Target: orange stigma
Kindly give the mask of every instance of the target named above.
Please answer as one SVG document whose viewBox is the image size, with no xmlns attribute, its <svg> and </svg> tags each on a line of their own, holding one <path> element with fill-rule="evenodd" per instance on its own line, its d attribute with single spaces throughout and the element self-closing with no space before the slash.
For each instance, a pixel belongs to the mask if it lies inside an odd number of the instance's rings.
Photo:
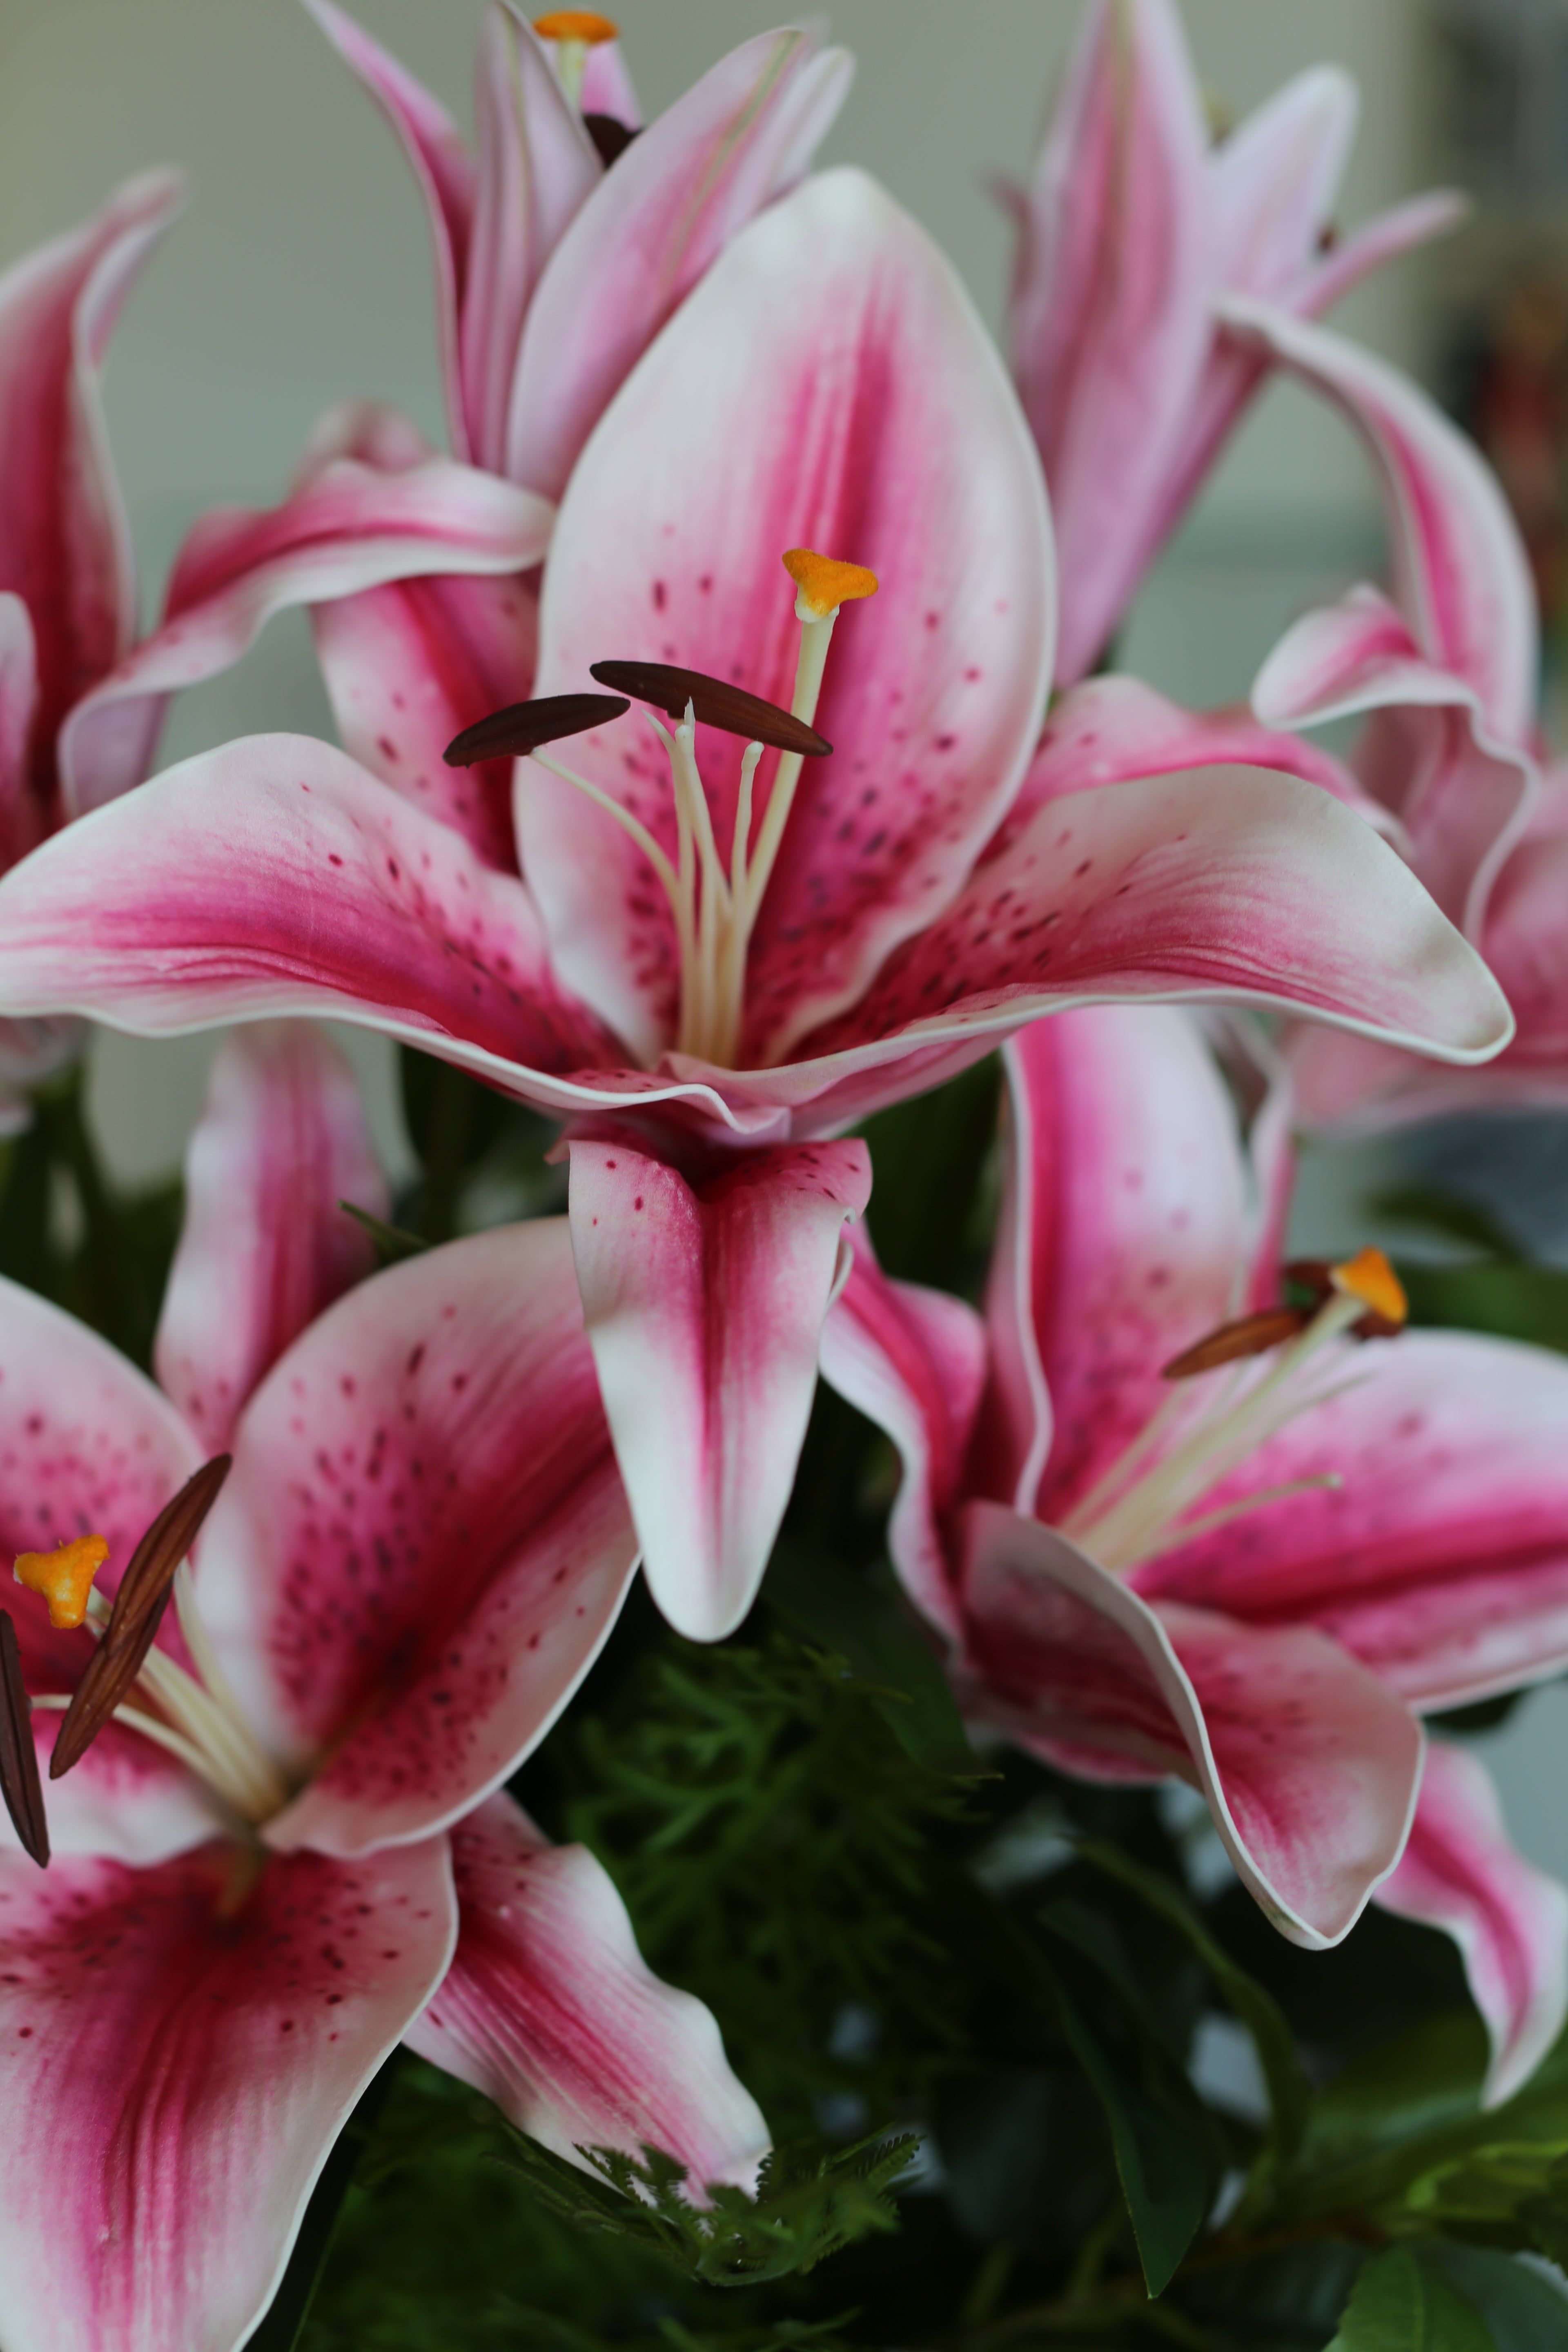
<svg viewBox="0 0 1568 2352">
<path fill-rule="evenodd" d="M 781 560 L 797 588 L 796 614 L 803 621 L 826 619 L 847 602 L 876 594 L 879 584 L 876 574 L 863 566 L 826 556 L 805 547 L 787 551 Z"/>
<path fill-rule="evenodd" d="M 1378 1248 L 1365 1247 L 1352 1258 L 1329 1269 L 1332 1287 L 1342 1295 L 1360 1301 L 1385 1322 L 1396 1328 L 1404 1326 L 1408 1313 L 1406 1296 L 1386 1256 Z"/>
<path fill-rule="evenodd" d="M 588 47 L 617 39 L 619 27 L 611 20 L 591 10 L 562 9 L 550 12 L 533 20 L 533 30 L 542 39 L 577 43 Z"/>
<path fill-rule="evenodd" d="M 15 1581 L 47 1601 L 50 1624 L 59 1631 L 81 1627 L 96 1574 L 109 1558 L 110 1546 L 100 1535 L 90 1534 L 63 1541 L 51 1552 L 24 1552 L 15 1559 Z"/>
</svg>

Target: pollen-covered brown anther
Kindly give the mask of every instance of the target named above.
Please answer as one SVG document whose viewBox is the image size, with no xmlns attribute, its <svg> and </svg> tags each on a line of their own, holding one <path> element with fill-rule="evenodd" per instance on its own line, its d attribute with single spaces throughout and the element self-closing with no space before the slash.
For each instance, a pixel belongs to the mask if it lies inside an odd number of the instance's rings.
<svg viewBox="0 0 1568 2352">
<path fill-rule="evenodd" d="M 685 667 L 647 662 L 605 661 L 592 664 L 590 674 L 602 685 L 660 709 L 679 721 L 690 703 L 697 721 L 742 737 L 807 757 L 826 757 L 834 748 L 818 731 L 785 709 L 727 682 Z"/>
<path fill-rule="evenodd" d="M 135 1682 L 157 1633 L 178 1570 L 218 1495 L 233 1461 L 226 1453 L 204 1465 L 160 1513 L 136 1548 L 117 1591 L 108 1625 L 68 1708 L 50 1760 L 50 1779 L 58 1779 L 80 1759 Z"/>
<path fill-rule="evenodd" d="M 50 1851 L 46 1811 L 30 1719 L 31 1708 L 22 1673 L 17 1640 L 11 1614 L 0 1609 L 0 1789 L 11 1821 L 25 1852 L 41 1867 L 48 1865 Z"/>
<path fill-rule="evenodd" d="M 1260 1310 L 1221 1325 L 1162 1367 L 1162 1378 L 1174 1381 L 1194 1377 L 1232 1361 L 1265 1352 L 1300 1335 L 1310 1319 L 1309 1314 L 1287 1307 Z"/>
<path fill-rule="evenodd" d="M 625 695 L 582 693 L 536 698 L 502 708 L 460 732 L 446 748 L 443 756 L 447 764 L 464 767 L 490 758 L 524 756 L 545 743 L 577 734 L 620 717 L 630 708 Z"/>
</svg>

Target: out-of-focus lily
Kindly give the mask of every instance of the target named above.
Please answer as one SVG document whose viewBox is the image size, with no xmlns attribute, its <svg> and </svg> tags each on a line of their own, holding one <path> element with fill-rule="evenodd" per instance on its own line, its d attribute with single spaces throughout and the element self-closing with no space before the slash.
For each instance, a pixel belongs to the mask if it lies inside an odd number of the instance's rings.
<svg viewBox="0 0 1568 2352">
<path fill-rule="evenodd" d="M 956 1298 L 887 1280 L 863 1248 L 824 1334 L 824 1372 L 897 1441 L 906 1468 L 889 1533 L 905 1586 L 942 1637 L 967 1708 L 1064 1769 L 1090 1778 L 1142 1781 L 1174 1772 L 1199 1786 L 1242 1881 L 1286 1935 L 1312 1948 L 1340 1940 L 1370 1895 L 1457 1935 L 1493 2041 L 1489 2097 L 1505 2097 L 1553 2041 L 1568 2008 L 1568 1895 L 1509 1849 L 1479 1765 L 1425 1745 L 1419 1717 L 1561 1673 L 1568 1655 L 1568 1370 L 1556 1356 L 1499 1340 L 1429 1332 L 1358 1340 L 1357 1332 L 1397 1330 L 1402 1300 L 1375 1252 L 1280 1283 L 1278 1252 L 1289 1180 L 1279 1098 L 1260 1117 L 1258 1180 L 1251 1187 L 1228 1094 L 1189 1015 L 1119 1006 L 1038 1024 L 1007 1046 L 1012 1125 L 1009 1186 L 984 1323 Z"/>
<path fill-rule="evenodd" d="M 1028 190 L 1006 192 L 1020 231 L 1009 319 L 1014 373 L 1045 464 L 1058 529 L 1064 591 L 1056 677 L 1065 686 L 1086 675 L 1107 648 L 1147 568 L 1183 515 L 1264 376 L 1266 362 L 1222 334 L 1215 305 L 1226 294 L 1258 297 L 1300 319 L 1320 316 L 1375 266 L 1447 227 L 1462 208 L 1449 194 L 1428 194 L 1383 215 L 1341 243 L 1333 238 L 1333 208 L 1357 114 L 1356 88 L 1341 71 L 1321 67 L 1299 76 L 1214 147 L 1174 0 L 1092 0 Z"/>
<path fill-rule="evenodd" d="M 684 1632 L 721 1634 L 744 1613 L 788 1494 L 844 1218 L 858 1212 L 869 1174 L 861 1145 L 812 1141 L 969 1065 L 1003 1034 L 1064 1006 L 1121 996 L 1237 999 L 1305 1012 L 1456 1060 L 1489 1056 L 1508 1033 L 1495 984 L 1395 854 L 1317 782 L 1259 766 L 1268 738 L 1114 692 L 1041 744 L 1053 646 L 1053 551 L 1037 460 L 1014 396 L 954 275 L 923 233 L 861 173 L 816 176 L 737 237 L 638 364 L 574 469 L 544 579 L 537 706 L 505 722 L 540 755 L 518 765 L 515 813 L 525 881 L 335 750 L 297 738 L 255 738 L 190 761 L 47 845 L 0 887 L 0 1010 L 84 1010 L 144 1033 L 276 1012 L 336 1013 L 400 1035 L 577 1123 L 570 1209 L 586 1310 L 652 1590 Z M 605 662 L 668 721 L 603 717 L 552 750 Z"/>
<path fill-rule="evenodd" d="M 1254 686 L 1253 709 L 1269 728 L 1306 728 L 1364 712 L 1368 720 L 1351 762 L 1366 793 L 1387 811 L 1414 870 L 1480 950 L 1510 998 L 1518 1034 L 1486 1079 L 1442 1072 L 1378 1044 L 1300 1030 L 1289 1042 L 1300 1110 L 1312 1121 L 1374 1121 L 1523 1101 L 1562 1101 L 1568 1087 L 1568 965 L 1563 948 L 1568 872 L 1568 792 L 1542 753 L 1534 717 L 1539 651 L 1535 602 L 1525 550 L 1497 482 L 1479 452 L 1408 379 L 1337 337 L 1255 306 L 1229 306 L 1231 329 L 1338 405 L 1362 437 L 1374 466 L 1389 520 L 1393 597 L 1364 585 L 1296 624 L 1269 657 Z"/>
<path fill-rule="evenodd" d="M 729 2070 L 710 2013 L 650 1977 L 608 1878 L 582 1848 L 552 1849 L 499 1786 L 553 1719 L 609 1630 L 637 1550 L 595 1384 L 563 1222 L 549 1221 L 451 1244 L 337 1295 L 369 1249 L 337 1198 L 384 1205 L 346 1075 L 315 1031 L 257 1032 L 225 1047 L 188 1165 L 191 1207 L 156 1351 L 168 1395 L 53 1307 L 7 1284 L 0 1299 L 0 1533 L 21 1582 L 0 1629 L 5 1720 L 25 1727 L 30 1694 L 39 1764 L 68 1761 L 39 1809 L 3 1738 L 0 1777 L 32 1854 L 0 1844 L 0 2067 L 7 2125 L 0 2163 L 0 2335 L 14 2352 L 227 2352 L 246 2338 L 275 2290 L 316 2175 L 364 2085 L 399 2039 L 495 2098 L 516 2122 L 571 2158 L 582 2145 L 667 2146 L 703 2181 L 750 2177 L 765 2138 L 760 2114 Z M 193 1570 L 179 1561 L 205 1502 Z"/>
</svg>

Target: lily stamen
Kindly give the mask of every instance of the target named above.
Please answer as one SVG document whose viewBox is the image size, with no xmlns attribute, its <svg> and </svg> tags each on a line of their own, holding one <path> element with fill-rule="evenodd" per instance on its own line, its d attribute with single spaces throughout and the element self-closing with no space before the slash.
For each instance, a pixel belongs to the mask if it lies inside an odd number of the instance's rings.
<svg viewBox="0 0 1568 2352">
<path fill-rule="evenodd" d="M 1292 1421 L 1339 1391 L 1303 1377 L 1332 1343 L 1350 1336 L 1378 1337 L 1402 1327 L 1405 1296 L 1384 1254 L 1365 1249 L 1342 1265 L 1299 1270 L 1321 1294 L 1314 1311 L 1292 1308 L 1265 1311 L 1220 1327 L 1165 1367 L 1167 1376 L 1184 1382 L 1228 1362 L 1237 1366 L 1220 1392 L 1166 1452 L 1160 1449 L 1184 1411 L 1185 1389 L 1174 1391 L 1062 1524 L 1062 1530 L 1111 1572 L 1121 1573 L 1233 1519 L 1293 1495 L 1337 1485 L 1333 1473 L 1258 1490 L 1194 1519 L 1185 1515 Z M 1275 1360 L 1260 1378 L 1248 1380 L 1244 1360 L 1268 1351 Z"/>
</svg>

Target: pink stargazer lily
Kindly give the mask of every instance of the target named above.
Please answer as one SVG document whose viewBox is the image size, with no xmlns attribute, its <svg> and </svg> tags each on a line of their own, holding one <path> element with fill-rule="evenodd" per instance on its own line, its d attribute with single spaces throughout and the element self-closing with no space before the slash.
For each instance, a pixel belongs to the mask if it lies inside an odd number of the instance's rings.
<svg viewBox="0 0 1568 2352">
<path fill-rule="evenodd" d="M 139 1680 L 79 1762 L 46 1788 L 53 1855 L 40 1871 L 0 1822 L 0 2336 L 10 2352 L 229 2352 L 247 2337 L 276 2288 L 316 2175 L 364 2085 L 399 2040 L 491 2096 L 520 2125 L 570 2158 L 581 2145 L 666 2146 L 702 2182 L 751 2178 L 766 2137 L 760 2114 L 728 2068 L 711 2015 L 649 1975 L 608 1877 L 583 1848 L 552 1848 L 499 1786 L 557 1715 L 616 1616 L 637 1551 L 583 1334 L 565 1223 L 556 1219 L 457 1243 L 342 1291 L 370 1252 L 337 1199 L 385 1206 L 346 1074 L 314 1030 L 254 1031 L 225 1047 L 188 1164 L 191 1205 L 157 1346 L 165 1394 L 62 1312 L 9 1284 L 0 1289 L 0 1537 L 32 1589 L 10 1595 L 41 1761 L 92 1645 L 68 1621 L 104 1607 L 65 1579 L 57 1538 L 105 1538 L 112 1589 L 143 1528 L 218 1443 L 234 1463 Z"/>
<path fill-rule="evenodd" d="M 1387 1288 L 1386 1268 L 1338 1268 L 1321 1306 L 1274 1318 L 1272 1351 L 1171 1382 L 1162 1368 L 1228 1319 L 1274 1299 L 1289 1174 L 1278 1098 L 1260 1120 L 1260 1180 L 1251 1191 L 1229 1097 L 1190 1016 L 1170 1009 L 1111 1007 L 1036 1025 L 1006 1048 L 1012 1120 L 1008 1188 L 984 1322 L 956 1298 L 886 1279 L 858 1241 L 854 1273 L 824 1332 L 824 1373 L 894 1438 L 905 1464 L 889 1539 L 905 1587 L 942 1639 L 965 1706 L 1051 1762 L 1088 1778 L 1140 1781 L 1175 1772 L 1200 1787 L 1240 1878 L 1284 1934 L 1313 1949 L 1342 1938 L 1369 1896 L 1456 1935 L 1493 2043 L 1488 2097 L 1501 2099 L 1531 2072 L 1568 2014 L 1568 1895 L 1509 1848 L 1481 1767 L 1425 1740 L 1419 1717 L 1559 1674 L 1568 1657 L 1568 1370 L 1555 1355 L 1499 1340 L 1426 1331 L 1355 1346 L 1348 1333 Z"/>
<path fill-rule="evenodd" d="M 0 887 L 0 1010 L 79 1009 L 147 1033 L 276 1012 L 337 1013 L 409 1039 L 574 1122 L 570 1213 L 588 1322 L 652 1591 L 683 1632 L 721 1634 L 745 1612 L 789 1492 L 845 1219 L 859 1211 L 869 1176 L 863 1145 L 816 1140 L 970 1064 L 1011 1029 L 1075 1003 L 1125 996 L 1237 999 L 1305 1012 L 1461 1061 L 1497 1051 L 1508 1024 L 1495 984 L 1394 852 L 1318 782 L 1257 765 L 1265 738 L 1109 696 L 1095 726 L 1038 744 L 1052 667 L 1053 553 L 1038 463 L 1014 395 L 956 278 L 923 232 L 863 174 L 832 171 L 767 210 L 731 245 L 637 365 L 573 470 L 544 578 L 538 687 L 543 697 L 583 690 L 604 656 L 695 668 L 822 724 L 830 757 L 747 749 L 710 725 L 656 730 L 629 715 L 518 767 L 515 808 L 525 882 L 487 862 L 482 846 L 320 742 L 258 738 L 191 761 L 47 845 Z"/>
<path fill-rule="evenodd" d="M 1224 295 L 1255 296 L 1300 319 L 1319 317 L 1374 267 L 1447 227 L 1462 210 L 1461 199 L 1439 192 L 1383 214 L 1341 244 L 1332 240 L 1332 210 L 1354 127 L 1358 94 L 1343 73 L 1321 67 L 1300 75 L 1212 149 L 1203 101 L 1173 0 L 1092 0 L 1028 190 L 1004 192 L 1020 229 L 1008 327 L 1015 375 L 1046 467 L 1062 555 L 1063 600 L 1056 678 L 1068 686 L 1089 671 L 1109 645 L 1148 567 L 1190 504 L 1265 375 L 1266 361 L 1220 332 L 1215 304 Z"/>
<path fill-rule="evenodd" d="M 1512 1101 L 1562 1101 L 1568 1087 L 1568 971 L 1562 951 L 1568 803 L 1561 772 L 1545 763 L 1534 718 L 1539 648 L 1534 595 L 1525 550 L 1498 484 L 1479 453 L 1407 379 L 1336 337 L 1253 306 L 1231 306 L 1231 328 L 1341 407 L 1363 439 L 1374 464 L 1389 517 L 1393 598 L 1364 585 L 1297 624 L 1270 656 L 1254 686 L 1253 709 L 1271 728 L 1303 728 L 1364 712 L 1369 718 L 1352 762 L 1365 789 L 1391 813 L 1412 866 L 1483 952 L 1513 1006 L 1519 1033 L 1484 1083 L 1443 1073 L 1379 1045 L 1301 1031 L 1289 1045 L 1300 1111 L 1314 1121 L 1383 1120 Z"/>
</svg>

